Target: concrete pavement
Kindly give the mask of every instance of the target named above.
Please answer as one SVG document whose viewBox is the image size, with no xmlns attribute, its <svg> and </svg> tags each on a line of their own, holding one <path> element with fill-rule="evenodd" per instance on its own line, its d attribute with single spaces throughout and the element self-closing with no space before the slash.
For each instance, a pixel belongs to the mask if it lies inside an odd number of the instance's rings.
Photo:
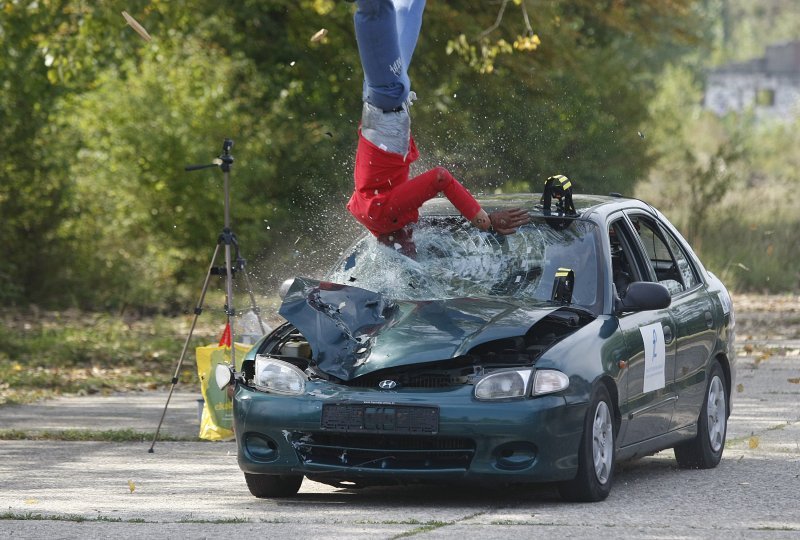
<svg viewBox="0 0 800 540">
<path fill-rule="evenodd" d="M 29 405 L 16 405 L 0 407 L 0 429 L 25 431 L 32 434 L 68 430 L 84 430 L 99 431 L 128 429 L 143 432 L 154 433 L 167 402 L 168 392 L 144 392 L 119 394 L 108 396 L 93 396 L 63 397 Z M 183 392 L 173 392 L 160 433 L 173 437 L 186 438 L 197 437 L 199 431 L 198 408 L 197 400 L 203 398 L 199 393 Z"/>
<path fill-rule="evenodd" d="M 755 336 L 755 346 L 746 352 L 747 335 L 740 340 L 739 372 L 725 454 L 718 468 L 706 471 L 678 470 L 671 451 L 620 466 L 613 492 L 606 502 L 594 504 L 561 503 L 552 487 L 487 489 L 468 489 L 445 486 L 378 488 L 345 491 L 305 480 L 298 497 L 282 500 L 261 500 L 251 497 L 236 463 L 234 443 L 158 442 L 154 454 L 148 454 L 149 441 L 126 443 L 19 440 L 0 441 L 0 535 L 17 538 L 154 537 L 229 538 L 233 535 L 288 536 L 339 538 L 393 538 L 404 536 L 427 538 L 493 538 L 559 536 L 578 538 L 800 538 L 800 397 L 800 345 L 793 336 Z M 103 397 L 68 398 L 21 407 L 0 407 L 0 428 L 28 431 L 70 429 L 154 431 L 164 405 L 166 392 Z M 196 394 L 175 394 L 161 432 L 174 436 L 193 437 L 198 429 Z"/>
</svg>

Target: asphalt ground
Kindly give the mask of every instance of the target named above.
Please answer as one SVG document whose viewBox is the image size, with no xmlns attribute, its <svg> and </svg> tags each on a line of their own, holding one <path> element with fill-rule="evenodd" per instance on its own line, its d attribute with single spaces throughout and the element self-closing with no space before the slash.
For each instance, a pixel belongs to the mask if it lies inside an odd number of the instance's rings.
<svg viewBox="0 0 800 540">
<path fill-rule="evenodd" d="M 374 488 L 359 490 L 339 489 L 305 480 L 297 497 L 289 499 L 259 500 L 250 495 L 236 463 L 234 442 L 159 441 L 150 455 L 150 441 L 118 443 L 39 440 L 0 440 L 0 537 L 22 538 L 151 537 L 188 538 L 229 538 L 240 535 L 346 538 L 526 538 L 559 536 L 573 538 L 800 538 L 800 308 L 796 298 L 776 313 L 771 306 L 747 306 L 740 314 L 739 369 L 725 453 L 719 466 L 712 470 L 678 470 L 671 450 L 619 466 L 612 495 L 604 503 L 573 504 L 561 502 L 552 486 L 503 488 L 494 490 L 448 486 Z M 30 433 L 65 430 L 133 430 L 153 433 L 168 394 L 155 392 L 101 397 L 66 398 L 20 407 L 0 407 L 0 429 Z M 161 433 L 166 437 L 187 439 L 198 435 L 197 394 L 174 394 Z"/>
</svg>

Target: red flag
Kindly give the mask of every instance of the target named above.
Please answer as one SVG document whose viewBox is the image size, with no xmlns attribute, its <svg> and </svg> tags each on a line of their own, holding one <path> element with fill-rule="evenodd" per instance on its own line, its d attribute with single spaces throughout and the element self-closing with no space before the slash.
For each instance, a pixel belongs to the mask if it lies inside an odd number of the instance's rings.
<svg viewBox="0 0 800 540">
<path fill-rule="evenodd" d="M 231 332 L 230 325 L 231 324 L 227 323 L 219 342 L 217 346 L 222 346 L 231 347 Z"/>
</svg>

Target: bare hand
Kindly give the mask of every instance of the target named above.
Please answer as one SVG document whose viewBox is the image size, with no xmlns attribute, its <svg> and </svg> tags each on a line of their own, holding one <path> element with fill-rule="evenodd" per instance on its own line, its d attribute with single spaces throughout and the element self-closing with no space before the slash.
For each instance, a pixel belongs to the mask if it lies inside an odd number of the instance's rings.
<svg viewBox="0 0 800 540">
<path fill-rule="evenodd" d="M 483 231 L 488 230 L 491 226 L 490 216 L 482 209 L 472 218 L 471 223 L 478 228 Z"/>
<path fill-rule="evenodd" d="M 489 216 L 493 229 L 497 232 L 504 235 L 515 233 L 518 227 L 530 223 L 530 216 L 526 210 L 518 208 L 503 210 L 492 212 Z"/>
</svg>

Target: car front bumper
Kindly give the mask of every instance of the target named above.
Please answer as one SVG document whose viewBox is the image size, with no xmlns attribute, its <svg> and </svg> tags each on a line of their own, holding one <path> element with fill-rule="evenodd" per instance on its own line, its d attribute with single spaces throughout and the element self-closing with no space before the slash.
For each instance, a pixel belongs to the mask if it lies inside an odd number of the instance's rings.
<svg viewBox="0 0 800 540">
<path fill-rule="evenodd" d="M 287 396 L 265 393 L 238 383 L 234 396 L 234 426 L 237 440 L 239 465 L 243 472 L 257 474 L 302 474 L 312 479 L 329 483 L 350 482 L 366 484 L 454 481 L 505 483 L 559 481 L 574 478 L 577 468 L 577 454 L 582 433 L 586 404 L 568 405 L 563 397 L 556 395 L 502 402 L 484 402 L 476 400 L 470 385 L 438 389 L 405 389 L 389 391 L 347 387 L 320 381 L 309 381 L 302 396 Z M 385 414 L 388 421 L 370 421 L 367 428 L 333 426 L 322 418 L 325 404 L 344 406 L 338 410 L 379 419 Z M 394 415 L 397 410 L 438 415 L 438 421 L 426 426 L 411 420 L 412 430 L 401 433 Z"/>
</svg>

